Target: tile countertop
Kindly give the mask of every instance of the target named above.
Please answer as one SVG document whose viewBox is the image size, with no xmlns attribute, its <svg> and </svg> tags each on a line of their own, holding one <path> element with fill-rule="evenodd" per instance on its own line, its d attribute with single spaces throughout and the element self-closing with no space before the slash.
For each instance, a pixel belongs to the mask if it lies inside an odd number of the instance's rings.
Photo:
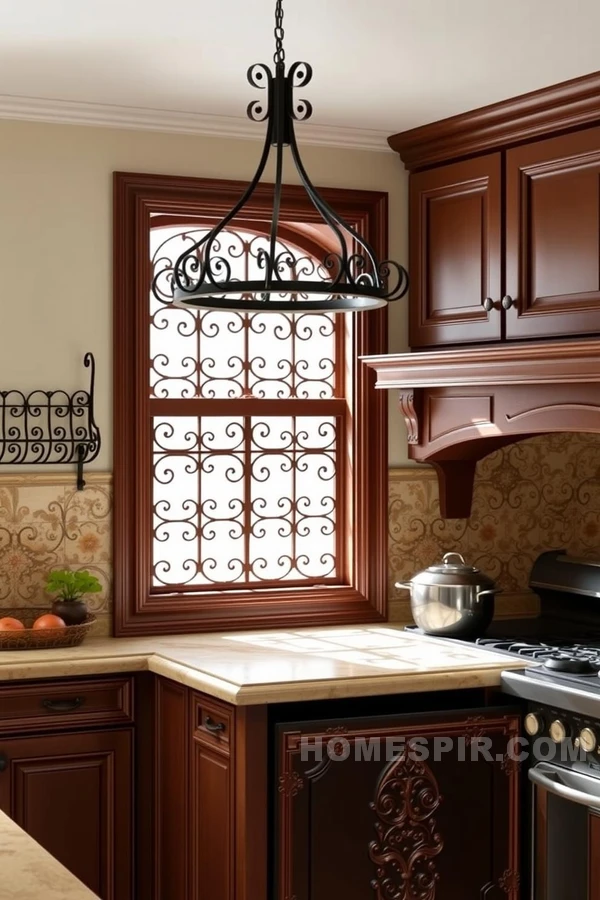
<svg viewBox="0 0 600 900">
<path fill-rule="evenodd" d="M 0 811 L 0 877 L 1 881 L 0 896 L 6 900 L 74 900 L 98 900 L 97 895 L 92 892 L 8 817 Z"/>
<path fill-rule="evenodd" d="M 473 646 L 452 643 L 403 631 L 403 626 L 367 626 L 291 629 L 287 631 L 219 633 L 143 638 L 108 638 L 88 639 L 81 647 L 58 650 L 0 652 L 0 681 L 141 671 L 148 670 L 236 705 L 243 705 L 479 687 L 499 686 L 502 669 L 523 668 L 524 661 Z"/>
</svg>

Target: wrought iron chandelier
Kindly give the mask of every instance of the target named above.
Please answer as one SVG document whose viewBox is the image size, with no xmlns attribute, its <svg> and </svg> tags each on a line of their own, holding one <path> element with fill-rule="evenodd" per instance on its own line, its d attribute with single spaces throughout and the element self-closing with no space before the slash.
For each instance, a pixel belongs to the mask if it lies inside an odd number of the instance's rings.
<svg viewBox="0 0 600 900">
<path fill-rule="evenodd" d="M 306 62 L 295 62 L 286 73 L 282 0 L 277 0 L 275 14 L 275 35 L 274 72 L 263 63 L 252 65 L 246 74 L 252 87 L 266 90 L 266 101 L 255 100 L 248 105 L 247 115 L 254 122 L 267 122 L 266 139 L 256 173 L 238 202 L 220 222 L 178 258 L 170 275 L 173 304 L 181 307 L 220 310 L 300 313 L 305 312 L 349 312 L 375 309 L 404 296 L 408 289 L 408 274 L 402 266 L 392 261 L 379 262 L 372 247 L 321 198 L 309 177 L 301 160 L 295 134 L 295 122 L 310 119 L 313 107 L 308 100 L 294 98 L 294 90 L 308 84 L 312 77 L 312 67 Z M 278 243 L 282 189 L 284 148 L 289 148 L 296 170 L 310 200 L 332 233 L 339 251 L 326 253 L 319 268 L 320 280 L 306 280 L 308 258 L 300 259 Z M 257 260 L 260 278 L 244 281 L 233 277 L 230 263 L 221 252 L 220 236 L 251 199 L 264 172 L 272 147 L 276 156 L 272 214 L 266 249 L 259 250 Z M 166 274 L 162 272 L 155 277 L 152 288 L 158 298 L 164 300 L 164 293 L 159 292 L 157 281 Z"/>
</svg>

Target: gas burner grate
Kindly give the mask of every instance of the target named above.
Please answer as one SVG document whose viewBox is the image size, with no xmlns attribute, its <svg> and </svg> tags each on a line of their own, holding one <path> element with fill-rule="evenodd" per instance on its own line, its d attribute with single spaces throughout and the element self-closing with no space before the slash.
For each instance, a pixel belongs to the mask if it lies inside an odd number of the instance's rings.
<svg viewBox="0 0 600 900">
<path fill-rule="evenodd" d="M 539 640 L 528 641 L 516 639 L 481 638 L 477 640 L 476 644 L 489 650 L 501 651 L 538 661 L 560 657 L 583 660 L 600 669 L 600 637 L 595 633 L 589 638 L 574 641 L 552 636 L 543 641 Z"/>
</svg>

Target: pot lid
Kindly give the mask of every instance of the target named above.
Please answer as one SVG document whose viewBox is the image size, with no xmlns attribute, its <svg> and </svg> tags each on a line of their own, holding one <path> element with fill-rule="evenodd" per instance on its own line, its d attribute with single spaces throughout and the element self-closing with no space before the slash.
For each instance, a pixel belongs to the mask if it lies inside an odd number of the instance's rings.
<svg viewBox="0 0 600 900">
<path fill-rule="evenodd" d="M 448 552 L 443 556 L 442 563 L 430 566 L 425 570 L 427 573 L 438 574 L 471 575 L 479 573 L 479 569 L 473 566 L 467 565 L 464 558 L 459 552 Z M 459 559 L 459 562 L 450 562 L 451 558 Z"/>
</svg>

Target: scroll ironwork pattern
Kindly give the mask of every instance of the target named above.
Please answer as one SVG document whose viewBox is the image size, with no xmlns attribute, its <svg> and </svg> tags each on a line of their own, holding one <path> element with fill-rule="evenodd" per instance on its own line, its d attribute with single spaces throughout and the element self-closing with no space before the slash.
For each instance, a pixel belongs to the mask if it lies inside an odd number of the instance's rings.
<svg viewBox="0 0 600 900">
<path fill-rule="evenodd" d="M 375 827 L 377 838 L 369 846 L 369 855 L 376 868 L 376 876 L 371 883 L 377 900 L 435 900 L 437 877 L 435 858 L 443 849 L 443 839 L 438 831 L 434 814 L 442 802 L 436 779 L 426 763 L 416 760 L 410 750 L 408 741 L 404 752 L 387 766 L 378 785 L 375 801 L 370 804 L 377 817 Z"/>
<path fill-rule="evenodd" d="M 84 487 L 82 471 L 83 464 L 96 458 L 100 450 L 101 439 L 99 430 L 94 418 L 95 361 L 92 353 L 85 353 L 84 366 L 90 369 L 90 390 L 78 390 L 71 394 L 62 390 L 34 390 L 27 394 L 17 390 L 0 390 L 0 464 L 24 464 L 31 465 L 76 463 L 78 468 L 78 490 Z"/>
<path fill-rule="evenodd" d="M 182 250 L 209 229 L 164 228 L 151 231 L 151 250 L 155 288 L 150 297 L 151 331 L 151 392 L 154 397 L 181 397 L 230 398 L 251 394 L 256 397 L 278 399 L 299 398 L 327 399 L 335 396 L 335 357 L 336 333 L 342 326 L 333 315 L 320 314 L 248 313 L 183 309 L 171 305 L 173 266 Z M 267 243 L 267 236 L 229 229 L 219 237 L 219 253 L 241 277 L 247 277 L 260 267 L 261 254 Z M 289 266 L 305 280 L 320 280 L 322 264 L 279 240 L 278 255 L 281 266 Z"/>
<path fill-rule="evenodd" d="M 172 226 L 151 229 L 151 255 L 155 288 L 150 294 L 150 405 L 161 410 L 153 418 L 153 582 L 157 592 L 223 590 L 283 583 L 288 586 L 336 582 L 341 577 L 336 503 L 341 468 L 339 444 L 345 429 L 346 403 L 343 397 L 344 378 L 339 371 L 343 356 L 344 323 L 332 314 L 270 314 L 180 308 L 170 305 L 172 269 L 183 248 L 209 228 Z M 266 235 L 229 229 L 219 235 L 219 253 L 243 279 L 259 267 Z M 319 263 L 294 247 L 280 243 L 281 264 L 294 266 L 305 278 L 319 278 Z"/>
<path fill-rule="evenodd" d="M 195 587 L 312 579 L 330 580 L 336 576 L 336 427 L 335 418 L 309 417 L 161 417 L 154 421 L 155 513 L 154 536 L 155 552 L 154 575 L 156 584 Z"/>
</svg>

